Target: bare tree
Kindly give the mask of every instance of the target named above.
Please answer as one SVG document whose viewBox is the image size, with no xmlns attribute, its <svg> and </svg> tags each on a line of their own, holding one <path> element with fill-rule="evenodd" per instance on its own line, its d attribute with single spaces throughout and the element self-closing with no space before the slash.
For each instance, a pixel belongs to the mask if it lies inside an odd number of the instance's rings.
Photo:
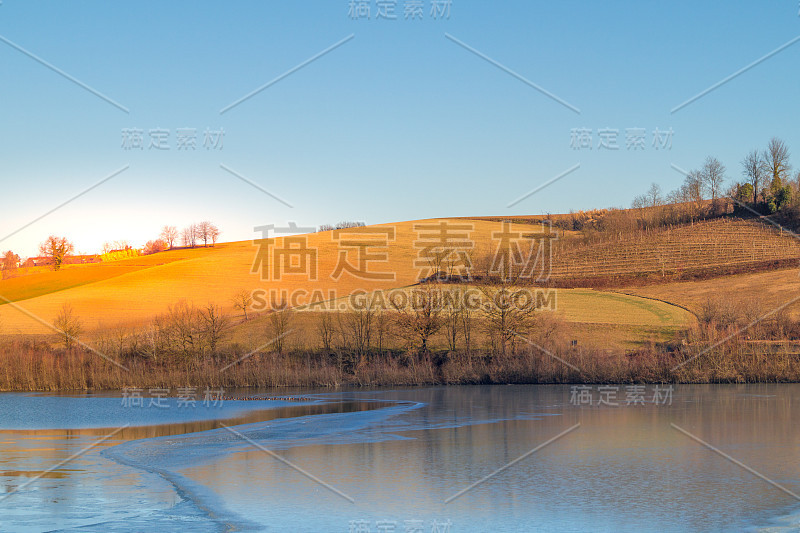
<svg viewBox="0 0 800 533">
<path fill-rule="evenodd" d="M 710 194 L 712 201 L 716 201 L 720 195 L 725 178 L 726 167 L 715 157 L 707 157 L 701 170 L 701 174 L 702 180 L 706 189 Z"/>
<path fill-rule="evenodd" d="M 447 339 L 450 352 L 456 352 L 458 345 L 458 339 L 463 326 L 462 315 L 464 311 L 464 305 L 463 290 L 456 288 L 443 292 L 443 325 Z"/>
<path fill-rule="evenodd" d="M 774 194 L 783 187 L 783 182 L 789 179 L 789 175 L 791 168 L 789 161 L 789 153 L 788 146 L 780 138 L 774 137 L 769 141 L 767 149 L 763 153 L 762 159 L 768 178 L 771 179 L 770 186 L 771 192 Z"/>
<path fill-rule="evenodd" d="M 377 353 L 382 354 L 383 352 L 387 337 L 391 334 L 391 321 L 388 313 L 381 305 L 375 308 L 373 320 L 373 329 L 374 347 L 377 351 Z"/>
<path fill-rule="evenodd" d="M 428 283 L 411 290 L 407 301 L 402 302 L 398 295 L 390 296 L 390 304 L 397 313 L 395 321 L 399 334 L 407 339 L 412 346 L 416 345 L 419 354 L 422 355 L 428 352 L 429 339 L 442 328 L 442 293 L 439 285 Z"/>
<path fill-rule="evenodd" d="M 375 307 L 367 303 L 367 304 L 361 307 L 340 313 L 339 317 L 340 327 L 343 333 L 349 341 L 348 346 L 359 358 L 359 364 L 365 364 L 371 344 L 375 314 Z"/>
<path fill-rule="evenodd" d="M 252 297 L 251 293 L 245 289 L 242 289 L 236 293 L 233 298 L 233 305 L 235 309 L 242 311 L 244 316 L 244 320 L 247 321 L 248 320 L 247 311 L 250 306 L 252 302 Z"/>
<path fill-rule="evenodd" d="M 661 188 L 658 184 L 653 182 L 647 192 L 647 202 L 650 207 L 655 207 L 659 206 L 663 204 L 663 197 Z"/>
<path fill-rule="evenodd" d="M 213 225 L 207 221 L 203 221 L 196 224 L 196 229 L 197 239 L 202 241 L 205 248 L 211 239 L 210 229 Z"/>
<path fill-rule="evenodd" d="M 535 324 L 535 313 L 537 305 L 533 292 L 517 285 L 515 280 L 505 280 L 504 282 L 478 287 L 484 296 L 482 304 L 483 313 L 488 333 L 499 341 L 501 354 L 505 356 L 509 350 L 512 355 L 519 337 L 527 335 Z"/>
<path fill-rule="evenodd" d="M 162 229 L 160 234 L 160 238 L 165 242 L 166 242 L 169 248 L 173 248 L 175 243 L 179 236 L 179 232 L 175 226 L 171 226 L 165 225 Z"/>
<path fill-rule="evenodd" d="M 461 311 L 460 316 L 462 324 L 461 323 L 461 328 L 464 341 L 464 348 L 468 358 L 471 354 L 472 344 L 472 330 L 474 319 L 474 311 L 470 305 L 464 305 Z M 471 358 L 469 360 L 471 363 Z"/>
<path fill-rule="evenodd" d="M 275 351 L 280 354 L 284 351 L 286 338 L 290 331 L 290 326 L 292 319 L 292 309 L 287 302 L 283 301 L 278 305 L 273 307 L 273 311 L 270 313 L 269 318 L 271 333 L 273 337 L 272 345 Z"/>
<path fill-rule="evenodd" d="M 223 315 L 218 305 L 210 303 L 204 308 L 200 310 L 199 314 L 201 321 L 205 343 L 212 354 L 216 353 L 219 343 L 223 338 L 225 331 L 229 324 L 228 318 Z"/>
<path fill-rule="evenodd" d="M 319 320 L 317 325 L 317 329 L 323 348 L 326 352 L 330 352 L 332 347 L 332 342 L 335 330 L 334 317 L 333 312 L 322 311 L 319 316 Z"/>
<path fill-rule="evenodd" d="M 640 209 L 645 208 L 648 204 L 648 200 L 647 195 L 642 194 L 635 197 L 631 204 L 631 209 Z"/>
<path fill-rule="evenodd" d="M 757 205 L 757 199 L 763 183 L 765 175 L 765 168 L 763 160 L 761 156 L 757 150 L 753 150 L 741 161 L 742 170 L 743 174 L 747 181 L 752 186 L 753 194 L 753 205 Z"/>
<path fill-rule="evenodd" d="M 58 237 L 51 235 L 42 243 L 41 243 L 39 248 L 41 255 L 52 259 L 54 271 L 58 271 L 66 257 L 72 253 L 74 249 L 74 245 L 64 237 Z"/>
<path fill-rule="evenodd" d="M 77 342 L 77 338 L 83 331 L 81 322 L 75 313 L 73 307 L 68 303 L 64 303 L 62 306 L 53 323 L 54 326 L 58 331 L 64 345 L 65 349 L 70 350 Z"/>
<path fill-rule="evenodd" d="M 197 354 L 200 351 L 202 344 L 201 328 L 199 322 L 199 315 L 195 307 L 183 300 L 169 307 L 165 318 L 167 330 L 167 334 L 169 339 L 168 344 L 171 350 L 182 354 L 187 357 Z"/>
<path fill-rule="evenodd" d="M 184 247 L 190 247 L 194 248 L 196 246 L 197 238 L 197 229 L 195 223 L 183 229 L 181 233 L 181 237 L 182 243 Z"/>
<path fill-rule="evenodd" d="M 701 171 L 693 170 L 686 175 L 683 186 L 685 189 L 686 197 L 688 201 L 698 203 L 703 201 L 705 196 L 704 183 Z"/>
<path fill-rule="evenodd" d="M 213 224 L 210 224 L 209 231 L 209 235 L 213 246 L 215 245 L 218 239 L 221 232 L 218 227 Z"/>
</svg>

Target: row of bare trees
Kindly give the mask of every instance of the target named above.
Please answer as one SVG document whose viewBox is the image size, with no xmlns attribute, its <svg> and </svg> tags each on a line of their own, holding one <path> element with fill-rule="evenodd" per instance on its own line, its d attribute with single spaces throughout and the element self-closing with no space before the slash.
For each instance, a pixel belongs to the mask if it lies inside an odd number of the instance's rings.
<svg viewBox="0 0 800 533">
<path fill-rule="evenodd" d="M 707 200 L 711 200 L 712 206 L 716 206 L 718 199 L 722 196 L 725 179 L 726 167 L 716 158 L 709 155 L 704 162 L 702 167 L 697 170 L 687 171 L 683 184 L 678 188 L 664 196 L 661 188 L 657 183 L 653 183 L 645 194 L 637 196 L 632 203 L 632 208 L 654 208 L 668 204 L 700 204 Z"/>
<path fill-rule="evenodd" d="M 201 307 L 182 301 L 168 308 L 167 312 L 157 316 L 146 326 L 139 328 L 110 328 L 99 333 L 95 342 L 99 350 L 119 358 L 135 356 L 144 357 L 154 361 L 175 360 L 190 362 L 202 356 L 213 356 L 218 354 L 222 343 L 229 331 L 230 317 L 226 316 L 218 305 L 211 303 Z"/>
<path fill-rule="evenodd" d="M 693 215 L 720 215 L 721 198 L 728 196 L 740 203 L 749 203 L 753 209 L 773 213 L 789 205 L 800 186 L 800 171 L 792 179 L 789 149 L 785 142 L 774 136 L 764 150 L 755 149 L 748 153 L 740 164 L 743 181 L 735 183 L 726 190 L 725 186 L 727 169 L 723 163 L 713 156 L 707 157 L 701 168 L 686 172 L 683 184 L 677 189 L 664 196 L 658 183 L 652 183 L 647 192 L 636 197 L 632 203 L 632 208 L 657 208 L 666 204 L 683 204 L 693 209 Z M 703 212 L 701 208 L 705 202 L 710 207 Z"/>
<path fill-rule="evenodd" d="M 320 225 L 318 231 L 320 232 L 361 227 L 365 226 L 365 222 L 353 221 L 341 221 L 334 225 L 328 224 L 324 224 Z"/>
<path fill-rule="evenodd" d="M 215 245 L 221 232 L 218 227 L 209 221 L 204 221 L 197 223 L 193 223 L 179 231 L 175 226 L 164 226 L 161 231 L 160 238 L 168 248 L 174 248 L 179 239 L 183 247 L 196 247 L 201 240 L 204 246 Z"/>
<path fill-rule="evenodd" d="M 472 354 L 476 344 L 476 333 L 480 332 L 489 341 L 491 354 L 502 355 L 514 354 L 535 328 L 537 321 L 536 310 L 542 306 L 527 289 L 514 283 L 499 282 L 478 287 L 480 305 L 474 305 L 464 287 L 426 282 L 408 291 L 408 298 L 395 299 L 390 296 L 387 303 L 367 298 L 343 311 L 322 311 L 317 314 L 316 331 L 320 350 L 336 358 L 340 367 L 365 364 L 372 355 L 388 353 L 390 344 L 401 349 L 403 354 L 416 356 L 420 360 L 433 354 L 431 343 L 433 338 L 444 339 L 447 352 Z M 287 339 L 294 330 L 297 312 L 285 305 L 277 305 L 267 316 L 268 332 L 271 338 L 270 349 L 281 354 L 288 348 Z"/>
</svg>

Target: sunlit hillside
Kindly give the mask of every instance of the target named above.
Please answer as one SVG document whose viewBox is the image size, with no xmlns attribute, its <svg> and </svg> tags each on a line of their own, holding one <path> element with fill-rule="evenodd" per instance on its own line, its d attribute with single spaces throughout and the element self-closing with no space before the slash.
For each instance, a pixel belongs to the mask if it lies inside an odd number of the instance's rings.
<svg viewBox="0 0 800 533">
<path fill-rule="evenodd" d="M 452 234 L 467 235 L 471 244 L 464 248 L 475 259 L 476 267 L 480 257 L 488 256 L 503 230 L 526 236 L 541 230 L 538 225 L 504 225 L 499 222 L 481 220 L 467 221 L 463 220 L 412 221 L 335 232 L 327 231 L 308 235 L 303 246 L 317 254 L 317 272 L 284 273 L 276 280 L 268 260 L 266 276 L 259 268 L 259 246 L 250 241 L 219 244 L 214 247 L 176 250 L 110 263 L 68 266 L 57 272 L 45 271 L 0 282 L 0 296 L 15 303 L 0 306 L 0 326 L 5 334 L 48 333 L 52 331 L 48 326 L 64 303 L 69 302 L 88 330 L 144 323 L 182 300 L 200 306 L 212 303 L 220 305 L 225 313 L 234 314 L 233 299 L 238 292 L 262 289 L 283 295 L 301 294 L 293 305 L 345 297 L 355 291 L 369 291 L 409 286 L 432 272 L 425 248 L 444 221 Z M 581 322 L 680 325 L 687 321 L 681 310 L 674 317 L 664 310 L 637 314 L 632 297 L 594 298 L 585 291 L 569 295 L 563 291 L 559 309 L 567 319 Z M 289 239 L 278 238 L 264 252 L 273 260 L 275 251 L 296 245 Z M 351 267 L 336 273 L 345 262 Z M 671 317 L 662 321 L 664 311 Z M 341 254 L 348 249 L 344 263 Z M 598 302 L 587 307 L 587 301 Z"/>
<path fill-rule="evenodd" d="M 64 303 L 70 303 L 87 330 L 143 324 L 181 301 L 201 306 L 214 302 L 226 313 L 235 316 L 234 296 L 263 288 L 266 300 L 285 297 L 292 306 L 346 297 L 353 292 L 408 287 L 433 272 L 429 252 L 444 232 L 472 257 L 474 272 L 479 272 L 503 235 L 512 234 L 524 240 L 543 231 L 539 224 L 508 224 L 495 220 L 462 218 L 404 222 L 315 233 L 299 237 L 277 238 L 266 246 L 249 241 L 217 244 L 213 247 L 175 250 L 108 263 L 66 266 L 60 271 L 40 271 L 0 282 L 0 331 L 5 334 L 51 333 L 49 326 Z M 560 232 L 551 271 L 557 281 L 559 277 L 588 278 L 582 287 L 591 287 L 591 276 L 600 273 L 674 273 L 675 269 L 710 269 L 734 262 L 744 264 L 800 257 L 800 243 L 756 221 L 712 221 L 655 233 L 648 239 L 583 245 L 581 232 Z M 781 271 L 742 277 L 712 279 L 694 285 L 669 283 L 627 291 L 664 302 L 587 289 L 559 289 L 558 314 L 570 322 L 648 326 L 682 326 L 691 319 L 691 315 L 670 302 L 696 310 L 704 295 L 725 284 L 780 300 L 788 285 L 776 290 L 775 279 L 790 276 Z"/>
</svg>

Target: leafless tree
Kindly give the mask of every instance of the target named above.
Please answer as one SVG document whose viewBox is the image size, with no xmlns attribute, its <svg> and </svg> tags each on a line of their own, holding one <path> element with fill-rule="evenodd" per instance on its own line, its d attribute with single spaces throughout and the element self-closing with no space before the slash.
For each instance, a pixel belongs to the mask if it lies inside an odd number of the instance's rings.
<svg viewBox="0 0 800 533">
<path fill-rule="evenodd" d="M 677 189 L 672 191 L 668 193 L 666 199 L 667 203 L 672 204 L 678 204 L 684 201 L 682 192 L 681 187 Z"/>
<path fill-rule="evenodd" d="M 211 227 L 213 226 L 210 222 L 206 221 L 202 221 L 196 225 L 197 240 L 202 240 L 204 247 L 207 247 L 208 242 L 211 240 Z"/>
<path fill-rule="evenodd" d="M 179 232 L 175 226 L 171 226 L 165 225 L 162 229 L 160 234 L 160 238 L 165 242 L 166 242 L 169 248 L 173 248 L 175 243 L 179 236 Z"/>
<path fill-rule="evenodd" d="M 57 237 L 51 234 L 44 242 L 40 244 L 39 250 L 41 255 L 52 259 L 54 270 L 57 271 L 61 268 L 62 264 L 66 257 L 72 253 L 74 249 L 74 245 L 64 237 Z"/>
<path fill-rule="evenodd" d="M 465 305 L 462 309 L 460 314 L 461 322 L 461 329 L 464 341 L 464 348 L 468 358 L 471 354 L 472 346 L 472 329 L 473 327 L 475 310 L 469 305 Z M 471 358 L 469 360 L 471 363 Z"/>
<path fill-rule="evenodd" d="M 199 314 L 205 343 L 212 354 L 216 353 L 219 343 L 222 339 L 229 324 L 229 320 L 221 311 L 218 305 L 210 303 L 204 308 L 200 310 Z"/>
<path fill-rule="evenodd" d="M 460 287 L 443 291 L 443 314 L 442 321 L 448 344 L 449 350 L 454 353 L 458 347 L 458 339 L 463 326 L 463 319 L 462 315 L 465 309 L 463 296 L 464 292 Z"/>
<path fill-rule="evenodd" d="M 685 189 L 687 200 L 693 202 L 698 203 L 703 201 L 705 197 L 705 189 L 701 171 L 693 170 L 686 175 L 683 186 Z"/>
<path fill-rule="evenodd" d="M 762 158 L 768 178 L 771 180 L 770 185 L 770 189 L 773 194 L 783 187 L 784 181 L 788 180 L 791 167 L 789 160 L 789 153 L 788 146 L 779 138 L 773 137 L 769 142 L 767 149 L 763 153 Z"/>
<path fill-rule="evenodd" d="M 742 170 L 743 174 L 747 181 L 752 186 L 753 192 L 753 205 L 757 204 L 758 195 L 761 189 L 765 176 L 765 166 L 762 158 L 757 150 L 753 150 L 741 161 Z"/>
<path fill-rule="evenodd" d="M 62 306 L 53 323 L 54 326 L 58 331 L 64 345 L 65 349 L 69 350 L 76 344 L 77 338 L 83 331 L 81 322 L 69 303 L 64 303 Z"/>
<path fill-rule="evenodd" d="M 726 167 L 715 157 L 709 156 L 706 159 L 700 172 L 705 188 L 709 193 L 713 202 L 719 198 L 725 178 Z"/>
<path fill-rule="evenodd" d="M 270 333 L 273 338 L 272 346 L 275 352 L 280 354 L 284 352 L 286 338 L 291 330 L 290 329 L 292 318 L 292 309 L 287 302 L 283 301 L 274 307 L 269 316 L 270 328 Z"/>
<path fill-rule="evenodd" d="M 218 227 L 211 223 L 208 232 L 209 230 L 209 236 L 211 240 L 213 246 L 215 245 L 218 239 L 221 232 Z"/>
<path fill-rule="evenodd" d="M 513 354 L 515 346 L 520 338 L 528 335 L 535 324 L 535 313 L 537 306 L 534 293 L 518 285 L 515 280 L 503 280 L 502 282 L 478 287 L 483 295 L 482 309 L 488 333 L 499 341 L 501 355 L 506 355 L 509 351 Z"/>
<path fill-rule="evenodd" d="M 374 326 L 373 327 L 374 331 L 373 335 L 374 341 L 374 348 L 379 354 L 383 353 L 384 348 L 387 338 L 391 333 L 391 320 L 387 311 L 381 307 L 377 307 L 374 312 L 373 322 Z"/>
<path fill-rule="evenodd" d="M 633 200 L 631 204 L 631 209 L 640 209 L 645 208 L 648 204 L 648 200 L 647 195 L 641 194 L 643 195 L 637 195 Z"/>
<path fill-rule="evenodd" d="M 361 227 L 365 227 L 365 222 L 351 221 L 341 221 L 335 225 L 335 229 L 345 229 Z"/>
<path fill-rule="evenodd" d="M 200 322 L 200 317 L 196 308 L 185 301 L 179 303 L 169 307 L 164 321 L 166 326 L 166 333 L 168 336 L 168 344 L 171 351 L 180 353 L 187 357 L 198 354 L 202 346 L 202 328 Z"/>
<path fill-rule="evenodd" d="M 332 343 L 335 331 L 334 315 L 332 312 L 322 311 L 319 315 L 319 319 L 317 325 L 317 329 L 323 348 L 326 352 L 330 352 L 332 348 Z"/>
<path fill-rule="evenodd" d="M 429 339 L 442 328 L 442 292 L 438 284 L 427 283 L 412 289 L 408 295 L 408 301 L 402 302 L 396 293 L 390 299 L 390 304 L 397 313 L 395 322 L 397 327 L 398 333 L 418 349 L 418 353 L 422 355 L 428 352 Z"/>
<path fill-rule="evenodd" d="M 191 224 L 193 225 L 188 226 L 182 230 L 181 235 L 182 243 L 184 247 L 190 247 L 194 248 L 196 246 L 197 238 L 197 229 L 195 224 Z"/>
<path fill-rule="evenodd" d="M 649 207 L 655 207 L 659 206 L 663 204 L 663 197 L 661 188 L 658 184 L 653 182 L 647 192 L 647 199 Z"/>
<path fill-rule="evenodd" d="M 371 344 L 375 314 L 375 308 L 368 303 L 362 307 L 346 311 L 339 314 L 339 325 L 348 342 L 348 349 L 359 357 L 359 364 L 363 364 L 366 360 Z"/>
<path fill-rule="evenodd" d="M 247 311 L 250 306 L 252 302 L 252 297 L 251 292 L 247 291 L 246 289 L 242 289 L 235 294 L 233 298 L 233 303 L 234 309 L 242 311 L 244 316 L 244 320 L 247 321 L 248 320 Z"/>
</svg>

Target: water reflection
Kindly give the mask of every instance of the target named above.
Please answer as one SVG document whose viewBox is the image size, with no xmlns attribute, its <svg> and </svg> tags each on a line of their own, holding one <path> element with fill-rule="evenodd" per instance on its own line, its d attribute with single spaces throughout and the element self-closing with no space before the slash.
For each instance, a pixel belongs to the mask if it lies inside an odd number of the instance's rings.
<svg viewBox="0 0 800 533">
<path fill-rule="evenodd" d="M 735 531 L 764 526 L 800 507 L 796 500 L 671 427 L 674 423 L 792 491 L 800 494 L 800 427 L 795 420 L 800 401 L 800 384 L 675 387 L 671 405 L 578 406 L 571 403 L 570 386 L 483 386 L 317 394 L 318 403 L 254 410 L 221 420 L 192 421 L 127 428 L 100 446 L 106 448 L 123 442 L 141 463 L 176 473 L 171 485 L 159 476 L 114 462 L 92 451 L 47 474 L 28 488 L 0 503 L 0 512 L 10 525 L 58 523 L 75 527 L 103 523 L 106 530 L 140 523 L 143 529 L 178 523 L 187 531 L 219 528 L 209 516 L 232 516 L 276 530 L 348 532 L 355 521 L 364 521 L 376 532 L 378 522 L 394 523 L 398 532 L 408 523 L 422 522 L 428 532 L 435 523 L 451 522 L 451 531 Z M 115 429 L 0 431 L 0 477 L 7 493 Z M 219 428 L 221 421 L 356 500 L 353 504 L 247 442 Z M 578 422 L 580 427 L 447 504 L 445 500 Z M 395 410 L 389 407 L 417 405 L 421 407 Z"/>
<path fill-rule="evenodd" d="M 458 531 L 527 531 L 539 527 L 545 530 L 670 531 L 737 530 L 768 523 L 773 517 L 793 510 L 798 501 L 670 427 L 673 422 L 797 493 L 800 489 L 800 428 L 791 417 L 800 400 L 798 385 L 676 387 L 673 405 L 577 407 L 569 403 L 569 387 L 497 387 L 445 388 L 382 394 L 380 398 L 425 401 L 426 406 L 407 415 L 406 420 L 387 424 L 386 431 L 396 438 L 355 444 L 294 447 L 283 452 L 284 456 L 357 500 L 351 505 L 254 448 L 214 462 L 181 471 L 211 489 L 233 509 L 265 524 L 331 531 L 347 531 L 352 520 L 380 521 L 451 520 Z M 580 428 L 446 505 L 449 497 L 578 422 Z M 315 516 L 291 519 L 312 500 Z M 259 506 L 256 501 L 269 501 L 270 506 Z"/>
</svg>

